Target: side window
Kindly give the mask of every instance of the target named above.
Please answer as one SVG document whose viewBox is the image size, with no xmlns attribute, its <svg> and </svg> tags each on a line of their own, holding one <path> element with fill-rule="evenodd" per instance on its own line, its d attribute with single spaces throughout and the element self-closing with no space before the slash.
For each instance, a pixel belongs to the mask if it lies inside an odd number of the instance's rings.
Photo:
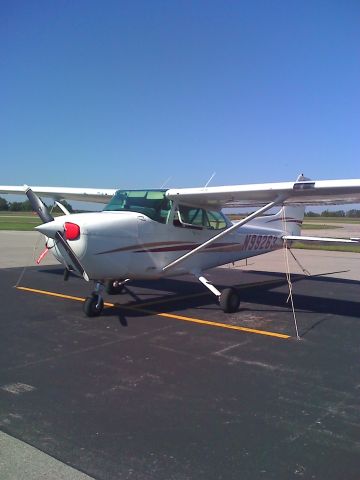
<svg viewBox="0 0 360 480">
<path fill-rule="evenodd" d="M 221 213 L 217 211 L 207 211 L 208 218 L 209 222 L 209 226 L 210 228 L 218 230 L 226 228 L 227 225 L 225 219 Z"/>
<path fill-rule="evenodd" d="M 203 211 L 202 209 L 198 208 L 192 208 L 194 209 L 189 209 L 187 213 L 188 223 L 192 225 L 200 226 L 200 227 L 204 225 L 203 220 L 204 220 Z"/>
<path fill-rule="evenodd" d="M 202 229 L 203 225 L 203 220 L 202 209 L 199 208 L 189 207 L 180 204 L 175 212 L 174 219 L 174 226 L 180 226 L 188 228 L 198 229 Z"/>
<path fill-rule="evenodd" d="M 226 228 L 227 224 L 225 218 L 221 212 L 215 211 L 206 210 L 202 208 L 188 207 L 183 205 L 179 205 L 174 215 L 174 225 L 179 226 L 196 229 L 213 229 L 218 230 Z"/>
</svg>

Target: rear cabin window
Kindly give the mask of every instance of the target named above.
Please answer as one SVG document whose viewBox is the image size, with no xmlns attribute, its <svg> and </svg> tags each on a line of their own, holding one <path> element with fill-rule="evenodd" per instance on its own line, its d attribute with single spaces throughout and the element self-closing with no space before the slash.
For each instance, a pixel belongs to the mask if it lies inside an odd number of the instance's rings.
<svg viewBox="0 0 360 480">
<path fill-rule="evenodd" d="M 221 212 L 217 211 L 208 210 L 201 208 L 190 207 L 182 205 L 179 205 L 177 212 L 175 216 L 174 224 L 177 226 L 184 226 L 184 227 L 200 229 L 205 228 L 210 229 L 219 230 L 223 229 L 227 227 L 227 223 L 225 217 Z"/>
<path fill-rule="evenodd" d="M 162 223 L 167 223 L 168 217 L 171 210 L 171 201 L 165 197 L 166 190 L 118 190 L 104 209 L 104 211 L 130 211 L 143 214 L 155 221 Z"/>
</svg>

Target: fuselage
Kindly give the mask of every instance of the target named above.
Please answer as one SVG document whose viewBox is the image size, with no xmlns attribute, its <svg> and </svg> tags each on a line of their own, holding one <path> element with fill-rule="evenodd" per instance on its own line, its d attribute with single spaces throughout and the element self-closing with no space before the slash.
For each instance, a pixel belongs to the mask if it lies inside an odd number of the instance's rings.
<svg viewBox="0 0 360 480">
<path fill-rule="evenodd" d="M 230 227 L 232 223 L 215 204 L 213 208 L 181 204 L 168 199 L 164 190 L 123 191 L 119 190 L 102 212 L 75 214 L 58 217 L 53 221 L 42 225 L 36 228 L 49 237 L 54 238 L 57 231 L 64 236 L 89 277 L 96 280 L 117 279 L 159 278 L 165 276 L 179 275 L 190 272 L 201 272 L 210 268 L 268 252 L 281 247 L 284 233 L 283 212 L 268 217 L 261 217 L 223 236 L 198 252 L 164 271 L 165 267 Z M 59 242 L 49 241 L 56 258 L 66 266 L 71 269 L 71 260 Z M 292 218 L 291 222 L 299 222 L 297 218 Z"/>
<path fill-rule="evenodd" d="M 158 278 L 164 276 L 180 275 L 192 271 L 203 271 L 207 269 L 271 251 L 282 246 L 283 230 L 247 225 L 242 227 L 167 272 L 162 271 L 164 267 L 184 254 L 216 235 L 219 231 L 212 229 L 179 224 L 173 221 L 164 224 L 153 220 L 145 215 L 134 212 L 110 211 L 92 213 L 74 214 L 55 218 L 56 229 L 62 230 L 66 221 L 80 226 L 80 236 L 76 239 L 67 241 L 81 262 L 89 277 L 95 279 L 130 278 Z M 55 244 L 53 252 L 59 261 L 66 265 L 70 263 Z"/>
</svg>

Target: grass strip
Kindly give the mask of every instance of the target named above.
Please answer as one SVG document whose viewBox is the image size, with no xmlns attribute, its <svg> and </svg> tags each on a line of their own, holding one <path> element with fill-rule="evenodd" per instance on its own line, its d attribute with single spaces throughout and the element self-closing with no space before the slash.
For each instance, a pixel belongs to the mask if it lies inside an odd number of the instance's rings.
<svg viewBox="0 0 360 480">
<path fill-rule="evenodd" d="M 320 243 L 315 244 L 298 242 L 294 242 L 291 247 L 291 248 L 311 250 L 334 251 L 347 252 L 360 253 L 360 245 L 352 244 L 335 244 L 335 245 L 327 243 L 325 244 L 318 244 Z"/>
</svg>

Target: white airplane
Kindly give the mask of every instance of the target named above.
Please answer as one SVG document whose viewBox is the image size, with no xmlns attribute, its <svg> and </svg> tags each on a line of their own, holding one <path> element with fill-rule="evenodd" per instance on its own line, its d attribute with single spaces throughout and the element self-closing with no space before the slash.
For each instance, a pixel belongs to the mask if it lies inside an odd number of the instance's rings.
<svg viewBox="0 0 360 480">
<path fill-rule="evenodd" d="M 224 313 L 236 312 L 240 303 L 240 296 L 234 288 L 227 288 L 220 292 L 203 274 L 207 269 L 269 252 L 295 240 L 350 243 L 359 243 L 360 238 L 346 239 L 309 237 L 300 236 L 305 205 L 319 205 L 360 203 L 360 179 L 342 180 L 312 181 L 301 175 L 295 182 L 291 182 L 180 189 L 132 190 L 95 189 L 12 186 L 0 186 L 0 193 L 15 194 L 26 194 L 43 223 L 35 229 L 46 236 L 46 246 L 65 267 L 67 275 L 70 271 L 78 272 L 86 281 L 93 280 L 95 284 L 93 292 L 84 303 L 84 313 L 90 317 L 100 315 L 103 308 L 103 293 L 105 286 L 109 294 L 120 293 L 125 283 L 137 279 L 154 279 L 191 273 L 216 296 Z M 59 203 L 61 199 L 107 203 L 102 212 L 71 214 Z M 226 207 L 257 207 L 256 211 L 240 221 L 233 224 L 221 210 Z M 65 214 L 54 218 L 36 194 L 53 198 Z M 262 216 L 267 210 L 280 205 L 279 213 Z"/>
</svg>

